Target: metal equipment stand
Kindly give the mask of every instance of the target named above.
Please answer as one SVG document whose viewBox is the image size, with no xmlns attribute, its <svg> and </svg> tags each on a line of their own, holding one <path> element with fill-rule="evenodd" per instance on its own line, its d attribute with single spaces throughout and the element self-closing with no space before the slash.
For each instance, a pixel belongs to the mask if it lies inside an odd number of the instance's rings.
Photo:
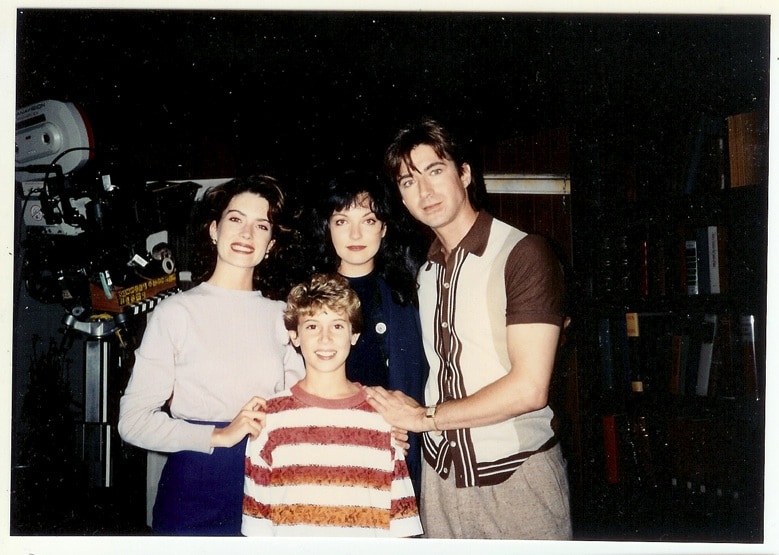
<svg viewBox="0 0 779 555">
<path fill-rule="evenodd" d="M 112 424 L 109 417 L 109 373 L 114 366 L 113 351 L 113 343 L 116 339 L 117 332 L 122 330 L 125 319 L 124 315 L 118 314 L 111 318 L 84 322 L 78 320 L 71 314 L 67 314 L 63 321 L 65 326 L 86 335 L 85 347 L 84 419 L 82 424 L 80 444 L 82 460 L 86 463 L 89 487 L 110 487 L 112 483 Z"/>
</svg>

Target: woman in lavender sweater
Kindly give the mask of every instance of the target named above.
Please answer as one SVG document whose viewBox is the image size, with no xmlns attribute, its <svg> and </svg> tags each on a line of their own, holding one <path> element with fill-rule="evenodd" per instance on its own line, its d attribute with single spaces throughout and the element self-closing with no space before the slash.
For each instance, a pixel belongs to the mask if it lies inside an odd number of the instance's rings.
<svg viewBox="0 0 779 555">
<path fill-rule="evenodd" d="M 230 181 L 207 191 L 202 202 L 207 213 L 202 229 L 212 259 L 202 282 L 187 291 L 164 300 L 152 313 L 137 353 L 132 375 L 120 402 L 119 433 L 124 440 L 141 448 L 170 454 L 162 472 L 153 513 L 152 532 L 162 535 L 240 535 L 246 438 L 256 436 L 262 428 L 264 399 L 293 385 L 304 375 L 303 361 L 290 343 L 283 321 L 284 302 L 269 299 L 261 293 L 265 261 L 285 230 L 277 224 L 284 206 L 284 195 L 273 177 L 262 176 Z"/>
</svg>

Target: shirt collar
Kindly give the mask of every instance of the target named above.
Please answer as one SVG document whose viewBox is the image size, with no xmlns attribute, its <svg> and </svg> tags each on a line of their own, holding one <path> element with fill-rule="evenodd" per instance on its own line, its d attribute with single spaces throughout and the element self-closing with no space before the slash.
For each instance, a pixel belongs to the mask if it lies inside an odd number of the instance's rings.
<svg viewBox="0 0 779 555">
<path fill-rule="evenodd" d="M 480 210 L 474 223 L 468 232 L 454 249 L 463 249 L 477 256 L 481 256 L 486 249 L 489 237 L 493 216 L 484 210 Z M 428 252 L 428 260 L 440 264 L 445 264 L 445 252 L 441 242 L 436 236 Z"/>
</svg>

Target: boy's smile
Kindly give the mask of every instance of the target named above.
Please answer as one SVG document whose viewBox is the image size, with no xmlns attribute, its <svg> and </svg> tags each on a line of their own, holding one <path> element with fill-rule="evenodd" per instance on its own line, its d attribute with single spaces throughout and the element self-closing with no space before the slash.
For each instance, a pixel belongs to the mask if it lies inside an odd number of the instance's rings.
<svg viewBox="0 0 779 555">
<path fill-rule="evenodd" d="M 300 319 L 296 330 L 290 331 L 290 337 L 293 344 L 300 349 L 306 364 L 307 375 L 314 373 L 330 373 L 340 371 L 345 372 L 345 363 L 351 348 L 356 342 L 359 334 L 353 333 L 351 324 L 344 313 L 334 311 L 326 306 L 318 309 Z"/>
</svg>

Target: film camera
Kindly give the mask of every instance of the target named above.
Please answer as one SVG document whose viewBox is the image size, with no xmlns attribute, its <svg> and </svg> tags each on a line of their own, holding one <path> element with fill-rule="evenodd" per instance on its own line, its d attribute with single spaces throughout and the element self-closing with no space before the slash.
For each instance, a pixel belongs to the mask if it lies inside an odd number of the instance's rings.
<svg viewBox="0 0 779 555">
<path fill-rule="evenodd" d="M 152 310 L 160 300 L 178 291 L 177 250 L 186 251 L 184 240 L 199 185 L 192 183 L 147 182 L 121 163 L 115 153 L 96 149 L 89 120 L 74 103 L 46 100 L 16 111 L 16 188 L 24 230 L 20 276 L 30 297 L 46 304 L 60 303 L 65 309 L 62 351 L 69 350 L 73 336 L 84 338 L 83 391 L 77 395 L 82 401 L 77 420 L 77 446 L 92 487 L 112 486 L 115 462 L 123 457 L 115 428 L 118 397 L 126 377 L 122 370 L 130 351 L 123 337 L 131 317 Z"/>
<path fill-rule="evenodd" d="M 60 303 L 77 318 L 95 311 L 117 313 L 177 285 L 175 253 L 176 239 L 182 235 L 189 219 L 198 185 L 193 183 L 146 182 L 134 172 L 123 170 L 115 154 L 96 150 L 90 122 L 81 109 L 73 103 L 47 100 L 18 110 L 16 116 L 16 193 L 22 200 L 22 216 L 27 229 L 23 245 L 22 279 L 30 296 L 43 303 Z"/>
</svg>

